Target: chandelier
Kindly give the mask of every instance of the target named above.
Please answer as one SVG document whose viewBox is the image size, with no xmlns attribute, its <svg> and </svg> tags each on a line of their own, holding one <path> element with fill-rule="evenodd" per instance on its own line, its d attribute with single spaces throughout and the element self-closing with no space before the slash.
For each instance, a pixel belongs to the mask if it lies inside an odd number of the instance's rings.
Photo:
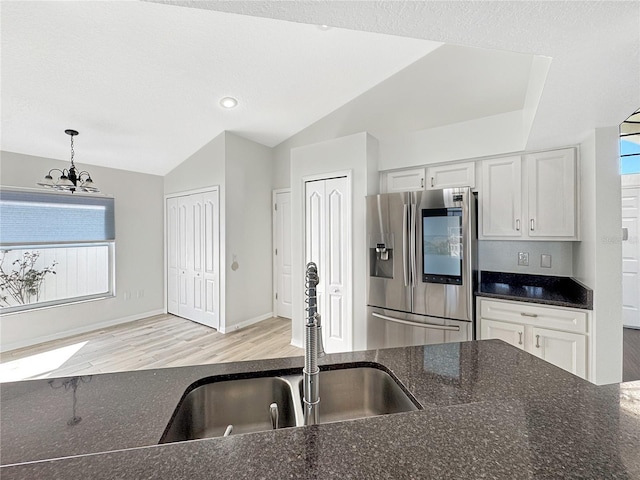
<svg viewBox="0 0 640 480">
<path fill-rule="evenodd" d="M 95 185 L 90 175 L 87 171 L 81 171 L 79 174 L 74 163 L 74 136 L 78 135 L 78 131 L 70 129 L 66 129 L 65 133 L 71 136 L 71 164 L 70 168 L 61 170 L 56 168 L 50 170 L 42 182 L 37 182 L 37 185 L 48 188 L 64 191 L 71 191 L 72 193 L 77 190 L 87 192 L 99 192 L 99 190 Z M 52 176 L 52 172 L 60 172 L 59 178 L 55 181 Z"/>
</svg>

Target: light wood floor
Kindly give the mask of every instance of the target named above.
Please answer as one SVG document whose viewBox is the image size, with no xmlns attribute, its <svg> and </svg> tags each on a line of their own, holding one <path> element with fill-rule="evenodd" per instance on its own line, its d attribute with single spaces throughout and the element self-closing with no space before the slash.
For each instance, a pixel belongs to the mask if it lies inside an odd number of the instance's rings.
<svg viewBox="0 0 640 480">
<path fill-rule="evenodd" d="M 291 335 L 291 321 L 280 317 L 271 318 L 240 330 L 225 334 L 220 333 L 213 329 L 173 315 L 160 315 L 138 321 L 0 354 L 0 382 L 18 380 L 21 375 L 28 375 L 23 378 L 41 378 L 91 374 L 133 370 L 262 359 L 304 355 L 303 349 L 290 345 Z M 65 360 L 58 367 L 55 357 Z M 42 367 L 33 366 L 39 363 Z"/>
</svg>

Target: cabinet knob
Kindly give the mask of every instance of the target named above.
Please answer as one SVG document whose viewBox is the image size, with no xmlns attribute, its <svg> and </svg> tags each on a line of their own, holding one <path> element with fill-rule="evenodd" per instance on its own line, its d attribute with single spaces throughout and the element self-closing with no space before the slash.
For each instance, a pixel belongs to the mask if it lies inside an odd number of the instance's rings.
<svg viewBox="0 0 640 480">
<path fill-rule="evenodd" d="M 522 345 L 523 344 L 522 335 L 523 337 L 523 332 L 518 332 L 519 336 L 519 345 Z"/>
<path fill-rule="evenodd" d="M 540 335 L 536 335 L 536 348 L 540 348 L 539 339 L 540 339 Z"/>
</svg>

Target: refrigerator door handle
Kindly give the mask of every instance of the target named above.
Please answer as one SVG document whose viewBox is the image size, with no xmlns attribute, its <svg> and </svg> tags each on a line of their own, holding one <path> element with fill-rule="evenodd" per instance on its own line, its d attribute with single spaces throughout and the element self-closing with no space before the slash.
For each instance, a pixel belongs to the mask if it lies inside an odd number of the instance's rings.
<svg viewBox="0 0 640 480">
<path fill-rule="evenodd" d="M 380 314 L 373 312 L 372 316 L 385 320 L 394 322 L 415 327 L 419 327 L 431 329 L 453 331 L 460 331 L 460 327 L 456 326 L 431 324 L 427 323 L 415 322 L 407 320 L 399 319 Z"/>
<path fill-rule="evenodd" d="M 404 203 L 403 208 L 403 233 L 402 231 L 403 238 L 402 242 L 403 264 L 404 285 L 406 288 L 409 284 L 407 264 L 407 229 L 408 205 Z"/>
<path fill-rule="evenodd" d="M 410 270 L 411 286 L 415 287 L 417 281 L 416 276 L 417 276 L 416 261 L 416 210 L 417 208 L 415 204 L 410 205 L 411 211 L 411 216 L 410 223 L 411 221 L 410 237 L 411 241 L 410 250 L 410 263 L 411 261 Z"/>
</svg>

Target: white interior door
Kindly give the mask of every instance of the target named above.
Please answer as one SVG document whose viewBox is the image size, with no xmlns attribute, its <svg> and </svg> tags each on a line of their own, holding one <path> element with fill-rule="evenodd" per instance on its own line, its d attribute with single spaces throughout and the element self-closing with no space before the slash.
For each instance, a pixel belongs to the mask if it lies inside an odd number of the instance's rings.
<svg viewBox="0 0 640 480">
<path fill-rule="evenodd" d="M 202 259 L 203 241 L 202 234 L 203 208 L 202 195 L 199 194 L 186 197 L 181 197 L 180 201 L 184 202 L 187 206 L 186 225 L 186 299 L 185 303 L 180 307 L 180 313 L 188 318 L 199 322 L 202 318 L 204 309 L 203 294 L 203 264 Z"/>
<path fill-rule="evenodd" d="M 318 309 L 322 319 L 324 345 L 327 352 L 351 351 L 352 346 L 351 284 L 349 268 L 350 256 L 350 230 L 351 198 L 348 177 L 339 177 L 308 182 L 305 189 L 306 195 L 305 209 L 306 215 L 306 262 L 313 261 L 318 265 L 320 280 L 317 291 L 318 295 Z"/>
<path fill-rule="evenodd" d="M 212 191 L 203 194 L 203 293 L 204 306 L 201 321 L 201 323 L 217 329 L 219 328 L 219 249 L 220 226 L 219 217 L 219 200 L 218 191 Z"/>
<path fill-rule="evenodd" d="M 291 271 L 292 267 L 291 236 L 291 193 L 288 191 L 276 192 L 274 196 L 274 238 L 275 248 L 274 252 L 275 280 L 274 284 L 275 290 L 274 294 L 275 302 L 275 315 L 281 317 L 292 319 L 292 286 Z"/>
<path fill-rule="evenodd" d="M 622 244 L 622 259 L 623 315 L 623 325 L 640 329 L 640 277 L 639 272 L 640 248 L 638 222 L 640 199 L 640 188 L 636 187 L 622 188 L 622 227 L 626 230 Z"/>
<path fill-rule="evenodd" d="M 214 328 L 219 328 L 219 239 L 220 231 L 218 190 L 167 198 L 167 234 L 167 306 L 168 312 Z"/>
</svg>

